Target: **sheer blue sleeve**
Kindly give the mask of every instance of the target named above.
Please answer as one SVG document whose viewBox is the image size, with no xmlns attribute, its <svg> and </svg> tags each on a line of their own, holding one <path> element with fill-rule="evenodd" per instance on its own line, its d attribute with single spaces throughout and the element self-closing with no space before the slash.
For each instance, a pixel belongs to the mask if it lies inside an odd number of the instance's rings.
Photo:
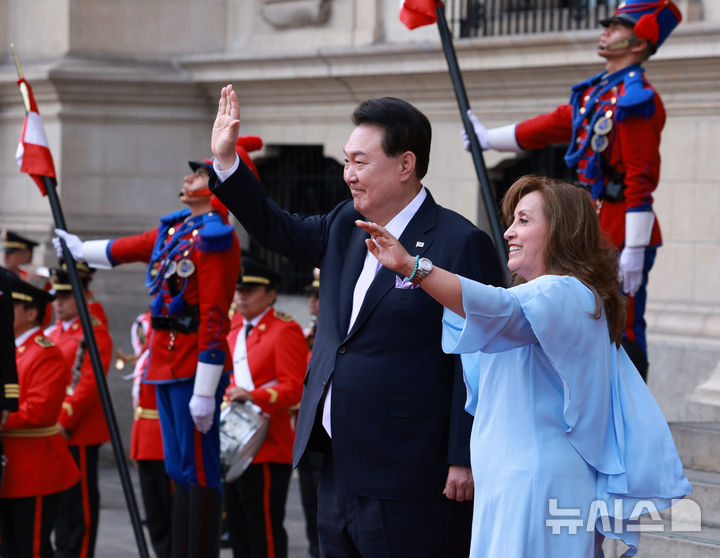
<svg viewBox="0 0 720 558">
<path fill-rule="evenodd" d="M 625 556 L 634 556 L 640 533 L 632 528 L 632 518 L 649 510 L 649 506 L 662 510 L 691 491 L 666 421 L 658 405 L 624 350 L 610 341 L 606 319 L 594 317 L 596 301 L 592 291 L 574 277 L 544 276 L 526 284 L 495 294 L 488 288 L 478 288 L 469 281 L 462 281 L 465 320 L 447 311 L 444 316 L 443 349 L 463 353 L 466 382 L 471 382 L 479 366 L 492 366 L 492 359 L 482 358 L 482 352 L 497 352 L 535 341 L 534 351 L 543 351 L 563 385 L 563 419 L 569 441 L 586 462 L 598 472 L 596 490 L 598 509 L 596 528 L 607 536 L 621 539 L 630 547 Z"/>
</svg>

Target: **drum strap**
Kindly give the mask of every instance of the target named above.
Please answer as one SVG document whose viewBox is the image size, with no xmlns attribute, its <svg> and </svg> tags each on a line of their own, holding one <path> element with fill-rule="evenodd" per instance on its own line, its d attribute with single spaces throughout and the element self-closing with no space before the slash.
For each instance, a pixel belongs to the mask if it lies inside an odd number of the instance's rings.
<svg viewBox="0 0 720 558">
<path fill-rule="evenodd" d="M 238 335 L 233 352 L 233 371 L 234 381 L 237 386 L 245 389 L 251 392 L 255 387 L 248 364 L 246 341 L 247 330 L 243 329 Z"/>
</svg>

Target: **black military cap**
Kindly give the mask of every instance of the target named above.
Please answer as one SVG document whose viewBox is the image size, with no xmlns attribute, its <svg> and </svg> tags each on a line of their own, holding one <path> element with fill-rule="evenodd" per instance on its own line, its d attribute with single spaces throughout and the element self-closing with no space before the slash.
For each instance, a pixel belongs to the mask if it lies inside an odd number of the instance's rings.
<svg viewBox="0 0 720 558">
<path fill-rule="evenodd" d="M 51 268 L 50 273 L 50 279 L 52 287 L 50 291 L 51 294 L 55 295 L 72 292 L 72 285 L 67 270 L 59 268 Z M 89 281 L 89 276 L 79 273 L 80 278 L 83 288 L 87 288 Z"/>
<path fill-rule="evenodd" d="M 3 243 L 3 248 L 6 253 L 18 250 L 31 250 L 38 245 L 38 242 L 33 241 L 7 229 L 3 229 L 0 233 L 0 237 Z"/>
<path fill-rule="evenodd" d="M 205 167 L 208 171 L 213 169 L 213 159 L 205 159 L 201 162 L 197 161 L 188 161 L 189 166 L 193 171 L 197 171 L 198 168 Z"/>
<path fill-rule="evenodd" d="M 75 261 L 76 268 L 80 277 L 86 277 L 92 279 L 93 274 L 96 272 L 96 268 L 90 267 L 86 262 L 82 261 Z M 60 267 L 63 271 L 67 271 L 67 264 L 62 257 L 59 261 Z"/>
<path fill-rule="evenodd" d="M 7 273 L 6 277 L 8 281 L 11 297 L 14 302 L 28 302 L 42 308 L 54 299 L 54 295 L 23 280 L 18 276 L 12 273 Z"/>
<path fill-rule="evenodd" d="M 265 285 L 271 288 L 276 288 L 280 280 L 280 275 L 270 268 L 261 259 L 250 256 L 243 255 L 241 273 L 238 279 L 237 287 L 252 285 Z"/>
<path fill-rule="evenodd" d="M 304 292 L 309 295 L 309 294 L 313 294 L 317 295 L 319 293 L 320 281 L 320 268 L 314 268 L 313 273 L 313 281 L 304 288 Z"/>
</svg>

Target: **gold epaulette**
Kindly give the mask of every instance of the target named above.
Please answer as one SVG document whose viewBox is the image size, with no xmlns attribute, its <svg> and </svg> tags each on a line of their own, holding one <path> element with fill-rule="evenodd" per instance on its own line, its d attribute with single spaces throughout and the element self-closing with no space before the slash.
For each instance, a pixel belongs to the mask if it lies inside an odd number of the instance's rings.
<svg viewBox="0 0 720 558">
<path fill-rule="evenodd" d="M 294 321 L 294 319 L 291 315 L 284 312 L 278 310 L 274 310 L 274 316 L 282 321 L 286 322 L 290 322 Z"/>
<path fill-rule="evenodd" d="M 94 327 L 102 326 L 103 325 L 100 319 L 93 315 L 91 315 L 91 325 Z"/>
<path fill-rule="evenodd" d="M 54 342 L 49 339 L 48 338 L 41 335 L 39 335 L 34 338 L 35 343 L 37 344 L 43 348 L 47 348 L 55 346 Z"/>
</svg>

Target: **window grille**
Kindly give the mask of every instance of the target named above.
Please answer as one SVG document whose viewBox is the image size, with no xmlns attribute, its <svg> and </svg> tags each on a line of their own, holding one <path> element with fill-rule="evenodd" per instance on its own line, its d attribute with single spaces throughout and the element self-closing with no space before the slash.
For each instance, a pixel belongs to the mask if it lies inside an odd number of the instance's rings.
<svg viewBox="0 0 720 558">
<path fill-rule="evenodd" d="M 454 38 L 461 38 L 553 32 L 582 29 L 593 29 L 599 27 L 599 22 L 613 13 L 620 0 L 445 0 L 446 18 Z"/>
</svg>

